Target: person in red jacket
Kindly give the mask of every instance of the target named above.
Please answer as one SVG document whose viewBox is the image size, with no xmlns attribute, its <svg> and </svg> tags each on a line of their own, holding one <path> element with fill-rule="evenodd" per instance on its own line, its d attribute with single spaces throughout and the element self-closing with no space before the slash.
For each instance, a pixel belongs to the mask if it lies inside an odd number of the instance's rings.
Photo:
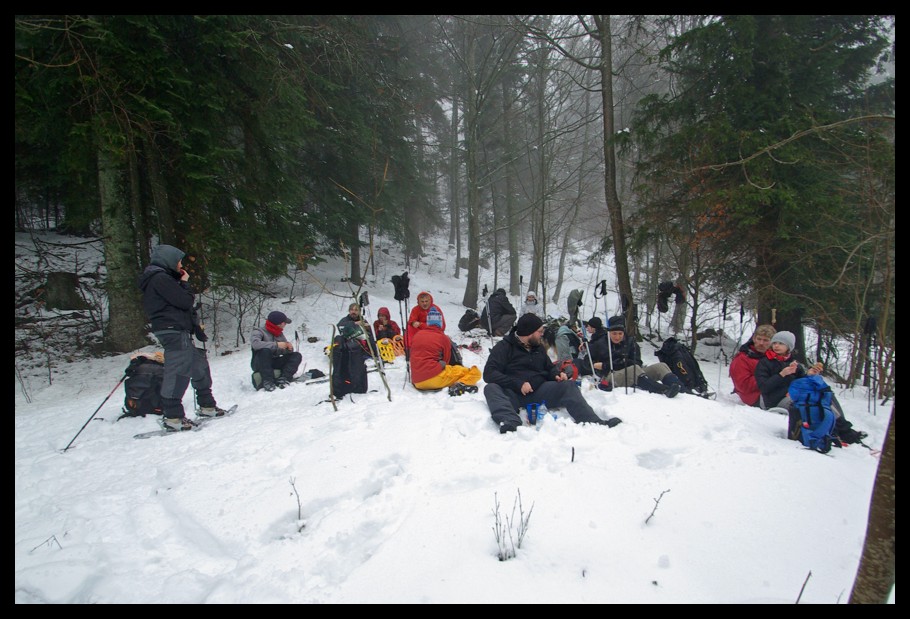
<svg viewBox="0 0 910 619">
<path fill-rule="evenodd" d="M 419 390 L 436 390 L 458 384 L 469 386 L 475 385 L 481 377 L 481 371 L 475 366 L 468 368 L 463 366 L 454 349 L 452 341 L 443 333 L 440 319 L 434 315 L 430 315 L 428 324 L 417 331 L 411 343 L 410 358 L 411 383 Z"/>
<path fill-rule="evenodd" d="M 751 339 L 742 346 L 732 359 L 729 369 L 729 374 L 733 382 L 735 392 L 747 406 L 758 406 L 761 393 L 755 379 L 755 368 L 760 360 L 771 347 L 771 339 L 776 333 L 776 329 L 771 325 L 765 324 L 757 327 Z"/>
<path fill-rule="evenodd" d="M 411 311 L 408 319 L 407 330 L 407 340 L 406 344 L 410 347 L 415 335 L 421 330 L 427 327 L 429 313 L 431 308 L 435 308 L 441 318 L 441 330 L 444 331 L 446 326 L 444 316 L 440 308 L 433 303 L 433 298 L 431 294 L 425 291 L 418 294 L 417 299 L 417 305 Z"/>
<path fill-rule="evenodd" d="M 374 323 L 374 333 L 377 340 L 386 338 L 391 339 L 397 335 L 401 335 L 401 331 L 399 326 L 396 322 L 391 320 L 390 312 L 388 308 L 384 307 L 380 307 L 377 313 L 377 319 Z"/>
</svg>

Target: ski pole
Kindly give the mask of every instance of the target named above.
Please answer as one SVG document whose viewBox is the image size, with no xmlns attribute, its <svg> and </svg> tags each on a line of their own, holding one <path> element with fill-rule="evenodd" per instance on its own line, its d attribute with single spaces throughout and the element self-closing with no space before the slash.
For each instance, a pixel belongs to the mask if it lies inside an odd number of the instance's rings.
<svg viewBox="0 0 910 619">
<path fill-rule="evenodd" d="M 588 357 L 592 372 L 592 377 L 596 377 L 597 373 L 594 367 L 593 359 L 591 353 L 589 340 L 588 340 L 586 331 L 586 327 L 583 323 L 581 327 L 582 340 L 585 345 L 586 352 L 586 356 Z"/>
<path fill-rule="evenodd" d="M 488 330 L 491 341 L 491 345 L 495 345 L 493 338 L 492 320 L 491 313 L 489 309 L 489 298 L 487 297 L 488 289 L 487 285 L 485 283 L 482 293 L 482 295 L 485 300 L 485 310 L 487 314 L 488 320 Z"/>
<path fill-rule="evenodd" d="M 125 373 L 122 378 L 118 382 L 113 389 L 85 423 L 69 443 L 63 450 L 63 454 L 68 450 L 75 440 L 87 426 L 103 406 L 124 381 L 128 377 Z"/>
<path fill-rule="evenodd" d="M 524 290 L 523 283 L 523 275 L 520 275 L 520 281 L 518 293 L 516 299 L 516 306 L 520 312 L 521 304 L 521 296 Z"/>
<path fill-rule="evenodd" d="M 727 309 L 727 300 L 725 297 L 723 304 L 721 325 L 718 330 L 719 344 L 719 351 L 717 359 L 718 362 L 722 353 L 723 353 L 726 359 L 725 351 L 723 349 L 723 328 L 725 325 Z M 720 389 L 721 373 L 722 367 L 720 363 L 718 363 L 718 372 L 717 393 L 720 393 Z"/>
</svg>

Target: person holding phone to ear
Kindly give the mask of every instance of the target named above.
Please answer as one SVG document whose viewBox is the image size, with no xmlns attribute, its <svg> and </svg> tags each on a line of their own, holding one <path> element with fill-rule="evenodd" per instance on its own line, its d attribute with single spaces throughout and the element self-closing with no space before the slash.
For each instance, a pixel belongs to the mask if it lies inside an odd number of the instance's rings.
<svg viewBox="0 0 910 619">
<path fill-rule="evenodd" d="M 209 366 L 204 350 L 194 347 L 193 336 L 203 342 L 208 339 L 195 311 L 194 294 L 188 283 L 189 275 L 181 264 L 186 252 L 169 245 L 159 245 L 152 250 L 150 263 L 139 277 L 138 285 L 143 294 L 142 303 L 153 333 L 164 349 L 164 372 L 161 389 L 163 420 L 165 430 L 178 431 L 192 429 L 195 423 L 186 418 L 182 400 L 191 381 L 196 394 L 199 415 L 212 417 L 225 415 L 225 411 L 218 407 L 212 393 L 212 380 Z"/>
</svg>

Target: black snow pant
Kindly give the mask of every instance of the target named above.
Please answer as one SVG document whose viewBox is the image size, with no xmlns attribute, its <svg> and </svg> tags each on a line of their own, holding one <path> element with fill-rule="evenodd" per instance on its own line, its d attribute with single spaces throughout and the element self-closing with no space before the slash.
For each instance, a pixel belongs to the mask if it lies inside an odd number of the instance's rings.
<svg viewBox="0 0 910 619">
<path fill-rule="evenodd" d="M 585 399 L 574 381 L 546 381 L 532 392 L 526 395 L 521 395 L 511 390 L 503 389 L 499 384 L 489 383 L 484 387 L 484 394 L 494 422 L 498 426 L 502 423 L 517 426 L 523 424 L 517 411 L 531 403 L 546 402 L 548 408 L 565 408 L 576 423 L 593 423 L 607 425 L 606 421 L 597 416 Z"/>
<path fill-rule="evenodd" d="M 251 366 L 254 372 L 259 372 L 262 377 L 271 379 L 274 375 L 273 370 L 277 369 L 281 370 L 281 376 L 290 381 L 294 376 L 298 369 L 302 361 L 302 355 L 297 352 L 292 352 L 285 354 L 273 356 L 271 350 L 267 348 L 263 348 L 253 352 L 252 355 Z"/>
</svg>

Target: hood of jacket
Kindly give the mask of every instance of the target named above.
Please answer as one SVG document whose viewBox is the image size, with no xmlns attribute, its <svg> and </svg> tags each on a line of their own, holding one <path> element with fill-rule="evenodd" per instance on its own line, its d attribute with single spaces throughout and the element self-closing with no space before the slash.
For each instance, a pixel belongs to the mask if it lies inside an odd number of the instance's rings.
<svg viewBox="0 0 910 619">
<path fill-rule="evenodd" d="M 138 279 L 138 288 L 144 293 L 152 277 L 160 273 L 168 274 L 173 277 L 174 275 L 174 271 L 166 269 L 158 265 L 150 264 L 140 275 Z"/>
<path fill-rule="evenodd" d="M 158 245 L 152 250 L 150 258 L 150 264 L 161 267 L 166 270 L 177 272 L 177 263 L 181 261 L 185 255 L 183 251 L 175 247 L 168 245 Z"/>
</svg>

